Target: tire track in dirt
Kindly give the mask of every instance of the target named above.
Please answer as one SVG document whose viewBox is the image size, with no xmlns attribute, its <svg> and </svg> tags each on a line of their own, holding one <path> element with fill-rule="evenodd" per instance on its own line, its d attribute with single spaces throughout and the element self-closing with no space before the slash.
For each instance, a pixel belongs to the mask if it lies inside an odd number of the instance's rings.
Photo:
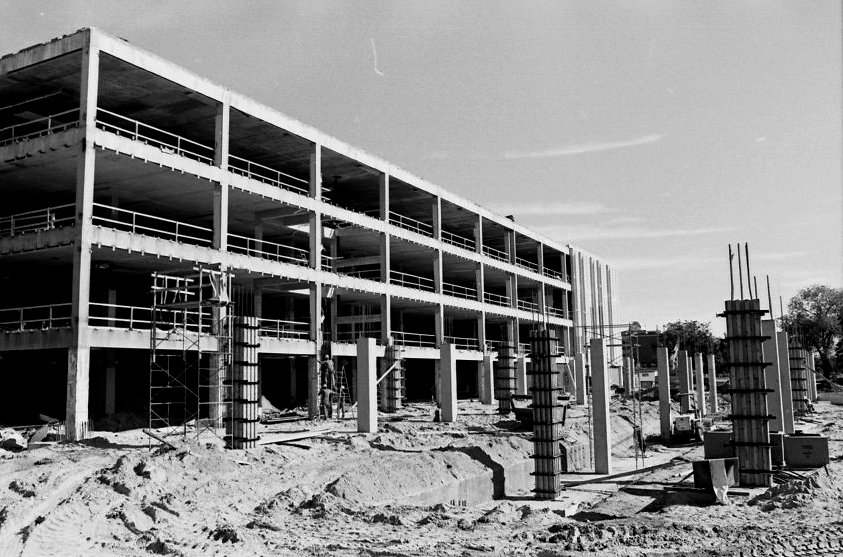
<svg viewBox="0 0 843 557">
<path fill-rule="evenodd" d="M 97 470 L 113 462 L 114 458 L 110 456 L 96 456 L 74 464 L 65 473 L 53 477 L 46 484 L 39 484 L 38 488 L 39 492 L 48 492 L 47 497 L 39 502 L 35 502 L 20 513 L 14 513 L 0 529 L 0 554 L 4 557 L 19 557 L 23 555 L 28 540 L 33 534 L 45 522 L 48 515 L 55 511 L 56 507 L 68 500 L 77 489 Z M 62 555 L 69 555 L 65 550 L 66 540 L 62 539 L 56 543 L 62 550 Z M 70 539 L 78 537 L 79 529 L 77 521 Z M 65 518 L 71 522 L 70 517 Z"/>
</svg>

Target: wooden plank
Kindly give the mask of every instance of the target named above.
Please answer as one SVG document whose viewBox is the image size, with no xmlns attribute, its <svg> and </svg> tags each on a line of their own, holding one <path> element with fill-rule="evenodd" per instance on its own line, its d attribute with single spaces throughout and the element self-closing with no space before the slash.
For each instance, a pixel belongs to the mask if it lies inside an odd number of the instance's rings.
<svg viewBox="0 0 843 557">
<path fill-rule="evenodd" d="M 272 434 L 262 435 L 258 444 L 262 445 L 284 443 L 318 437 L 334 431 L 333 427 L 319 430 L 303 432 L 279 434 Z"/>
</svg>

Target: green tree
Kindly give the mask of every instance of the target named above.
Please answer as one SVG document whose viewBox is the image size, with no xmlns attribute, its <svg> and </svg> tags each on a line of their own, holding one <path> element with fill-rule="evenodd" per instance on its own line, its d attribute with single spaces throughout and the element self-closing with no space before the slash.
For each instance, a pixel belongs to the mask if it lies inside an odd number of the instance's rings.
<svg viewBox="0 0 843 557">
<path fill-rule="evenodd" d="M 834 372 L 835 365 L 834 358 L 835 346 L 843 336 L 843 289 L 820 285 L 812 285 L 801 290 L 789 301 L 787 314 L 783 317 L 789 331 L 800 336 L 805 347 L 812 349 L 819 354 L 821 366 L 824 374 L 829 375 Z"/>
</svg>

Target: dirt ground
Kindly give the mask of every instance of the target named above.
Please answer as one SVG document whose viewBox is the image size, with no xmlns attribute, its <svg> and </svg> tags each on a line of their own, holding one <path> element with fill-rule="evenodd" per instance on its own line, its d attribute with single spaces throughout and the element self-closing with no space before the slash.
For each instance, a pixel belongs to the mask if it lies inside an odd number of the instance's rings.
<svg viewBox="0 0 843 557">
<path fill-rule="evenodd" d="M 823 433 L 830 438 L 831 465 L 769 490 L 733 488 L 727 505 L 713 504 L 713 498 L 692 489 L 690 461 L 702 458 L 702 447 L 650 445 L 646 459 L 637 458 L 632 444 L 629 403 L 612 402 L 615 475 L 607 478 L 584 473 L 566 475 L 567 489 L 557 502 L 535 501 L 530 491 L 530 432 L 516 431 L 512 420 L 501 419 L 491 407 L 461 401 L 458 424 L 434 424 L 430 405 L 413 405 L 382 421 L 377 435 L 356 434 L 353 420 L 315 422 L 307 420 L 262 427 L 265 440 L 289 432 L 324 429 L 321 435 L 290 444 L 264 445 L 252 450 L 225 450 L 210 436 L 174 449 L 153 445 L 140 430 L 95 434 L 85 443 L 59 443 L 17 453 L 0 450 L 0 556 L 146 555 L 670 555 L 842 555 L 843 546 L 843 406 L 821 401 L 799 428 Z M 588 456 L 588 414 L 580 407 L 570 411 L 565 434 L 571 444 L 579 442 Z M 658 432 L 656 403 L 644 403 L 645 435 Z"/>
</svg>

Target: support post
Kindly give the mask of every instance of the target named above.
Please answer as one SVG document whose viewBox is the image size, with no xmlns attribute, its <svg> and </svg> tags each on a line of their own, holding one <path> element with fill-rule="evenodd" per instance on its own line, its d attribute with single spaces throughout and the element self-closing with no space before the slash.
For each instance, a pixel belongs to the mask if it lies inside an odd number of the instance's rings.
<svg viewBox="0 0 843 557">
<path fill-rule="evenodd" d="M 763 353 L 763 361 L 770 364 L 765 370 L 766 387 L 772 391 L 767 394 L 767 403 L 768 409 L 773 418 L 769 423 L 770 432 L 783 432 L 783 406 L 778 357 L 778 343 L 775 323 L 773 319 L 762 320 L 762 336 L 766 337 L 763 341 L 762 347 Z"/>
<path fill-rule="evenodd" d="M 633 375 L 632 371 L 633 365 L 633 357 L 625 357 L 623 361 L 622 376 L 624 391 L 624 397 L 628 399 L 632 397 L 633 387 Z"/>
<path fill-rule="evenodd" d="M 708 359 L 709 394 L 709 407 L 711 415 L 719 413 L 718 395 L 717 390 L 715 357 L 714 354 L 709 354 Z"/>
<path fill-rule="evenodd" d="M 518 356 L 516 362 L 516 394 L 524 396 L 528 395 L 527 368 L 527 363 L 526 356 L 522 354 L 523 355 Z M 517 348 L 515 348 L 513 355 L 517 354 Z"/>
<path fill-rule="evenodd" d="M 791 385 L 791 378 L 789 362 L 789 354 L 788 347 L 789 339 L 786 331 L 779 331 L 776 333 L 778 346 L 778 363 L 779 367 L 782 404 L 783 431 L 787 434 L 792 434 L 795 432 L 794 421 L 794 416 L 793 395 Z"/>
<path fill-rule="evenodd" d="M 677 370 L 678 388 L 680 399 L 681 413 L 686 414 L 690 412 L 690 383 L 689 362 L 687 351 L 680 349 L 677 353 Z"/>
<path fill-rule="evenodd" d="M 586 404 L 588 388 L 586 377 L 586 371 L 585 354 L 581 352 L 575 353 L 574 362 L 576 389 L 576 405 L 582 405 Z"/>
<path fill-rule="evenodd" d="M 494 394 L 494 380 L 492 358 L 490 353 L 484 353 L 483 358 L 478 364 L 479 372 L 479 389 L 480 402 L 485 405 L 490 405 L 495 403 Z"/>
<path fill-rule="evenodd" d="M 360 337 L 357 341 L 357 369 L 355 374 L 356 378 L 357 402 L 358 432 L 365 433 L 375 433 L 377 429 L 377 405 L 376 382 L 377 359 L 375 350 L 376 346 L 376 340 L 372 338 Z"/>
<path fill-rule="evenodd" d="M 455 351 L 450 343 L 443 343 L 440 349 L 441 381 L 441 388 L 442 394 L 440 402 L 441 410 L 441 418 L 443 422 L 452 422 L 456 421 L 457 415 L 457 399 L 456 356 Z"/>
<path fill-rule="evenodd" d="M 611 434 L 609 414 L 609 381 L 606 354 L 606 343 L 604 338 L 595 338 L 591 340 L 590 349 L 591 373 L 592 377 L 593 435 L 595 467 L 595 474 L 612 474 L 611 449 Z"/>
<path fill-rule="evenodd" d="M 308 358 L 308 414 L 311 419 L 319 417 L 319 405 L 318 394 L 321 386 L 320 367 L 322 355 L 321 350 L 323 342 L 322 324 L 323 318 L 323 312 L 321 299 L 322 291 L 322 283 L 316 282 L 311 285 L 309 290 L 310 314 L 310 337 L 314 343 L 314 354 Z"/>
<path fill-rule="evenodd" d="M 696 379 L 696 407 L 700 418 L 704 418 L 706 414 L 705 395 L 705 388 L 703 362 L 703 354 L 698 352 L 694 356 L 694 363 Z"/>
<path fill-rule="evenodd" d="M 660 430 L 663 443 L 669 443 L 671 438 L 672 423 L 671 408 L 669 360 L 667 347 L 657 347 L 657 354 L 658 383 L 659 393 Z"/>
</svg>

